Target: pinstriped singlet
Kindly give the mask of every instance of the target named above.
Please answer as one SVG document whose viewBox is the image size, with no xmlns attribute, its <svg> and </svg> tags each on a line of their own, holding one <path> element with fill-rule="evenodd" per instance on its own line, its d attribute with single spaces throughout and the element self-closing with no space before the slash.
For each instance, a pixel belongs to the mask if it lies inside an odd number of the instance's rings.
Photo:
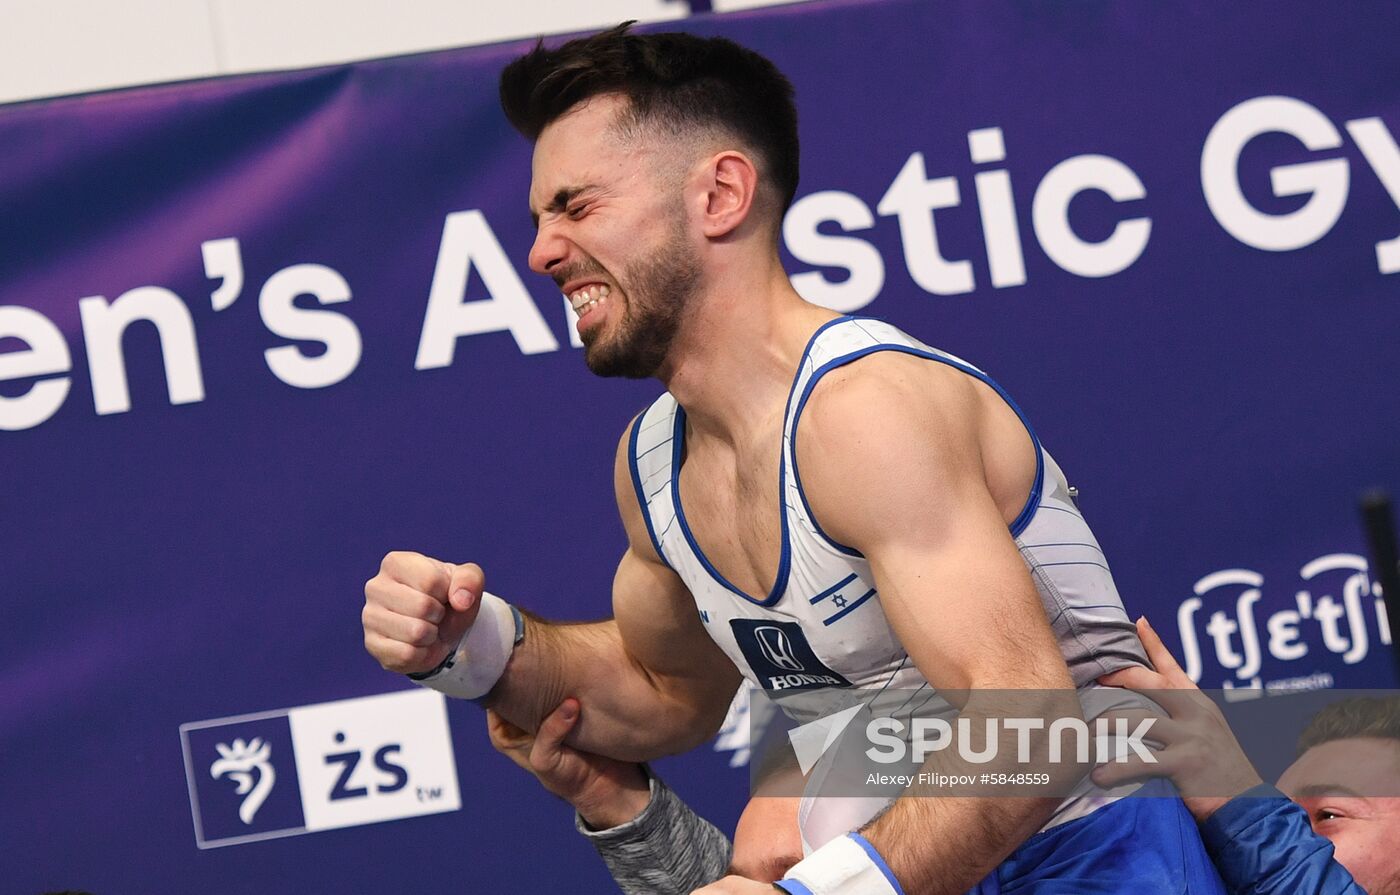
<svg viewBox="0 0 1400 895">
<path fill-rule="evenodd" d="M 766 595 L 745 594 L 721 575 L 701 550 L 687 524 L 679 494 L 679 468 L 685 433 L 685 412 L 668 392 L 657 399 L 633 424 L 629 445 L 632 479 L 655 549 L 692 592 L 706 630 L 753 686 L 772 691 L 819 689 L 824 687 L 861 688 L 877 699 L 885 690 L 905 704 L 912 690 L 933 693 L 889 626 L 867 561 L 858 551 L 827 538 L 811 512 L 802 489 L 793 441 L 808 397 L 824 373 L 878 351 L 898 351 L 948 365 L 993 387 L 1025 423 L 1038 455 L 1034 486 L 1010 531 L 1029 570 L 1076 687 L 1096 689 L 1095 678 L 1144 659 L 1132 622 L 1127 616 L 1102 551 L 1070 495 L 1066 479 L 1008 395 L 983 372 L 956 357 L 923 344 L 894 327 L 875 319 L 843 317 L 824 324 L 812 337 L 799 364 L 787 404 L 782 443 L 779 490 L 782 499 L 780 563 L 772 590 Z M 1082 815 L 1086 807 L 1067 803 L 1051 823 Z"/>
</svg>

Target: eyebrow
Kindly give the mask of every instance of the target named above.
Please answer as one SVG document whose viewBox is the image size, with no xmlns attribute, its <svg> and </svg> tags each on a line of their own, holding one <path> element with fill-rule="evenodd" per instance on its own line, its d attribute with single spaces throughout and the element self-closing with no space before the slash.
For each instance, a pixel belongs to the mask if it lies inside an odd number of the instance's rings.
<svg viewBox="0 0 1400 895">
<path fill-rule="evenodd" d="M 584 192 L 597 188 L 596 184 L 589 183 L 583 185 L 560 188 L 555 194 L 553 198 L 542 210 L 544 212 L 562 212 L 571 201 Z M 532 222 L 537 229 L 541 212 L 532 210 L 531 215 Z"/>
<path fill-rule="evenodd" d="M 1340 784 L 1326 783 L 1305 785 L 1298 790 L 1297 798 L 1316 798 L 1328 796 L 1339 796 L 1353 798 L 1367 798 L 1360 793 Z"/>
</svg>

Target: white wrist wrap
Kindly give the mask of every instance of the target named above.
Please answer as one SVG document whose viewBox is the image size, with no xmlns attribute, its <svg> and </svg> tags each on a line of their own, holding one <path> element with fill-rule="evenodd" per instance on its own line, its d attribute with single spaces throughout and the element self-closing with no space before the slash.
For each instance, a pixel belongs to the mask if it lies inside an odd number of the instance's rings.
<svg viewBox="0 0 1400 895">
<path fill-rule="evenodd" d="M 874 851 L 864 839 L 856 834 L 849 834 L 834 839 L 812 853 L 791 868 L 779 885 L 786 881 L 798 881 L 812 895 L 904 895 L 883 861 L 871 855 Z"/>
<path fill-rule="evenodd" d="M 420 685 L 454 698 L 477 699 L 487 694 L 503 674 L 516 642 L 517 626 L 515 612 L 507 602 L 492 594 L 483 592 L 478 616 L 446 664 L 430 677 L 416 680 Z"/>
</svg>

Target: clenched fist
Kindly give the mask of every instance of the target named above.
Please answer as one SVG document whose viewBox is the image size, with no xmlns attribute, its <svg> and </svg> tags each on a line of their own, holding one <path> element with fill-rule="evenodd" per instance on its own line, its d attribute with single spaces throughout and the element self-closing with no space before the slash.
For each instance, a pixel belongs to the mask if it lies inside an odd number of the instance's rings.
<svg viewBox="0 0 1400 895">
<path fill-rule="evenodd" d="M 366 602 L 362 614 L 366 650 L 387 670 L 400 673 L 419 673 L 435 668 L 459 642 L 477 617 L 484 587 L 484 575 L 480 567 L 471 563 L 455 565 L 416 553 L 397 551 L 385 555 L 377 575 L 365 583 Z"/>
</svg>

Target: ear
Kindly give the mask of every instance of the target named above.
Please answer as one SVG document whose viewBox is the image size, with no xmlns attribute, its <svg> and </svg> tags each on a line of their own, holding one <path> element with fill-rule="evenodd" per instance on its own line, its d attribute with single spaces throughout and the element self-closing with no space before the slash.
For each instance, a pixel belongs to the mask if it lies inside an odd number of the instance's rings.
<svg viewBox="0 0 1400 895">
<path fill-rule="evenodd" d="M 704 189 L 702 231 L 707 238 L 720 238 L 732 233 L 747 219 L 753 208 L 758 182 L 758 173 L 752 159 L 737 150 L 725 150 L 711 157 L 702 170 L 702 185 Z"/>
</svg>

